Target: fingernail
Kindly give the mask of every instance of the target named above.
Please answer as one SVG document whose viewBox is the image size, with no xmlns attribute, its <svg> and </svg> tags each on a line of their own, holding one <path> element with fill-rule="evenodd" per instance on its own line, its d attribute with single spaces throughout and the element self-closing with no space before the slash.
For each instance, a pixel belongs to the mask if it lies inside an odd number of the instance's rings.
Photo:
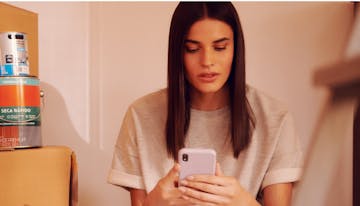
<svg viewBox="0 0 360 206">
<path fill-rule="evenodd" d="M 189 176 L 187 177 L 186 178 L 186 179 L 191 180 L 195 179 L 194 178 L 193 176 Z"/>
<path fill-rule="evenodd" d="M 179 187 L 178 189 L 182 192 L 184 193 L 186 190 L 184 187 Z"/>
<path fill-rule="evenodd" d="M 187 196 L 183 195 L 181 197 L 186 200 L 190 200 L 189 199 Z"/>
<path fill-rule="evenodd" d="M 181 180 L 180 183 L 182 185 L 187 185 L 189 183 L 185 180 Z"/>
<path fill-rule="evenodd" d="M 180 165 L 178 164 L 176 164 L 174 168 L 177 172 L 180 168 Z"/>
</svg>

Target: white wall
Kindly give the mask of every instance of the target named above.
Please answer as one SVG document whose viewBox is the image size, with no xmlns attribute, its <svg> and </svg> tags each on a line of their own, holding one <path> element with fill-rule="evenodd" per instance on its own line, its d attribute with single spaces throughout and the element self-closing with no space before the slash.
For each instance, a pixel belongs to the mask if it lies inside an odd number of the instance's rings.
<svg viewBox="0 0 360 206">
<path fill-rule="evenodd" d="M 171 16 L 176 4 L 175 2 L 166 2 L 162 3 L 98 3 L 92 7 L 95 11 L 91 17 L 94 23 L 92 33 L 97 32 L 97 36 L 92 43 L 97 52 L 92 57 L 98 67 L 94 70 L 92 83 L 97 84 L 96 88 L 99 88 L 98 95 L 98 107 L 99 113 L 98 124 L 100 127 L 99 135 L 104 148 L 112 148 L 114 144 L 124 113 L 131 102 L 135 99 L 149 92 L 162 88 L 166 86 L 166 74 L 167 42 Z"/>
<path fill-rule="evenodd" d="M 58 144 L 67 145 L 75 150 L 78 157 L 79 169 L 79 191 L 80 205 L 92 206 L 99 205 L 129 205 L 128 193 L 124 190 L 106 183 L 106 176 L 110 165 L 113 148 L 125 110 L 133 100 L 149 92 L 166 86 L 166 63 L 168 31 L 172 12 L 177 2 L 140 3 L 118 2 L 67 3 L 37 2 L 14 2 L 10 4 L 39 13 L 39 70 L 42 86 L 46 93 L 44 109 L 42 115 L 42 127 L 44 144 Z M 319 111 L 326 94 L 324 90 L 312 86 L 312 72 L 320 65 L 335 61 L 341 58 L 345 47 L 352 17 L 352 3 L 259 3 L 235 2 L 241 19 L 246 40 L 247 52 L 246 60 L 248 80 L 253 85 L 283 101 L 294 114 L 297 127 L 304 146 L 306 147 Z"/>
</svg>

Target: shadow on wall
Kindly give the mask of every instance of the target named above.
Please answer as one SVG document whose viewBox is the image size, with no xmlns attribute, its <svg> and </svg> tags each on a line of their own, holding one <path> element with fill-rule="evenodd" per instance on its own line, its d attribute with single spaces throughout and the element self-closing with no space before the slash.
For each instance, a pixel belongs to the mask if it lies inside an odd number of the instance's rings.
<svg viewBox="0 0 360 206">
<path fill-rule="evenodd" d="M 41 113 L 43 145 L 62 145 L 70 147 L 76 153 L 78 165 L 79 187 L 79 205 L 94 206 L 104 205 L 108 206 L 115 205 L 130 205 L 130 200 L 128 192 L 118 187 L 108 184 L 106 180 L 111 161 L 111 157 L 107 156 L 99 147 L 95 141 L 91 141 L 88 143 L 78 134 L 72 123 L 63 97 L 57 89 L 50 84 L 45 82 L 41 82 L 40 85 L 45 94 Z"/>
</svg>

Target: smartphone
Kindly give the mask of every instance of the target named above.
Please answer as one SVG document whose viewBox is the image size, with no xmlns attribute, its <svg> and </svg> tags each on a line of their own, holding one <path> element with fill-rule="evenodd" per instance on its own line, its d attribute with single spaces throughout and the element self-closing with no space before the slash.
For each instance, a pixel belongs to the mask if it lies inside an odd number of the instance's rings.
<svg viewBox="0 0 360 206">
<path fill-rule="evenodd" d="M 180 168 L 179 181 L 191 175 L 200 174 L 215 175 L 216 161 L 216 152 L 212 149 L 189 148 L 183 148 L 179 150 L 178 155 L 178 160 L 181 167 Z"/>
</svg>

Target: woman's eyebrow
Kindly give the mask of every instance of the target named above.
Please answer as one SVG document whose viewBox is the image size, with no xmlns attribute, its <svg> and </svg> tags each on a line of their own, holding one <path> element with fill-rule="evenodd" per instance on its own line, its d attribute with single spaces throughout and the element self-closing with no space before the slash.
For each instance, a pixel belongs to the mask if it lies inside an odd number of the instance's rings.
<svg viewBox="0 0 360 206">
<path fill-rule="evenodd" d="M 230 39 L 226 37 L 222 37 L 224 38 L 221 38 L 217 40 L 216 40 L 212 42 L 216 44 L 217 43 L 219 43 L 230 40 Z"/>
<path fill-rule="evenodd" d="M 189 43 L 200 44 L 200 42 L 195 40 L 187 39 L 186 38 L 185 43 Z"/>
<path fill-rule="evenodd" d="M 229 38 L 225 37 L 218 39 L 213 41 L 214 44 L 219 43 L 230 40 Z M 186 43 L 200 44 L 200 42 L 196 40 L 188 39 L 186 39 L 185 42 Z"/>
</svg>

